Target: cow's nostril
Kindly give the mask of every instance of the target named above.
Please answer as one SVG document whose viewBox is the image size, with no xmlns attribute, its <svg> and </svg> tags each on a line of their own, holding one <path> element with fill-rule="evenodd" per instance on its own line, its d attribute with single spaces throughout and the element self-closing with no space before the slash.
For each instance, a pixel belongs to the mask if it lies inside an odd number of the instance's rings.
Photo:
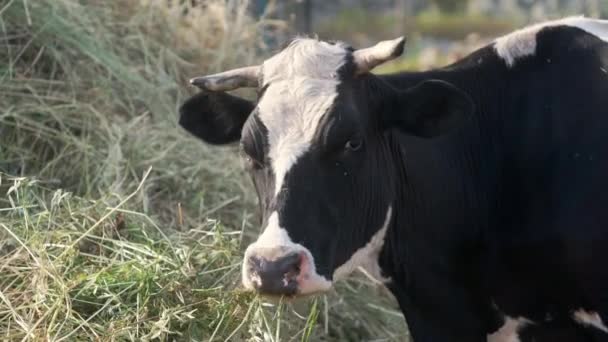
<svg viewBox="0 0 608 342">
<path fill-rule="evenodd" d="M 292 281 L 296 281 L 301 271 L 300 266 L 301 261 L 299 257 L 295 260 L 291 260 L 292 263 L 286 269 L 286 271 L 284 275 L 284 280 L 288 282 Z"/>
</svg>

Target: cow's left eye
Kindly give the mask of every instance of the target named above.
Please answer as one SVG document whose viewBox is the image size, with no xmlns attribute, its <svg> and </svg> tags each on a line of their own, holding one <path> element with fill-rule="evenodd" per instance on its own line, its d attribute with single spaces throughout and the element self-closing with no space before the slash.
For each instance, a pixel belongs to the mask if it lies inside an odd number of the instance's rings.
<svg viewBox="0 0 608 342">
<path fill-rule="evenodd" d="M 363 145 L 363 143 L 362 139 L 358 138 L 354 138 L 346 142 L 345 147 L 346 150 L 352 151 L 356 151 L 360 149 Z"/>
<path fill-rule="evenodd" d="M 258 170 L 263 168 L 263 164 L 253 158 L 249 156 L 245 156 L 245 160 L 246 166 L 248 169 Z"/>
<path fill-rule="evenodd" d="M 240 146 L 240 153 L 245 163 L 245 167 L 248 169 L 253 170 L 258 170 L 262 168 L 263 168 L 263 163 L 257 159 L 253 157 L 252 156 L 251 154 L 247 152 L 247 148 L 242 144 Z"/>
</svg>

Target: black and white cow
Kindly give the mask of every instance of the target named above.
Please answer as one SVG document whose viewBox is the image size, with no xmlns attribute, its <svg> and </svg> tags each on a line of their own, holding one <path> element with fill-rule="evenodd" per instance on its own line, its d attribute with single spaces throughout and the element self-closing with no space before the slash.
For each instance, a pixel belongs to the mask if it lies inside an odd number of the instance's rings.
<svg viewBox="0 0 608 342">
<path fill-rule="evenodd" d="M 370 48 L 355 50 L 343 43 L 299 38 L 259 66 L 247 67 L 190 80 L 203 91 L 187 101 L 181 109 L 180 124 L 193 135 L 211 144 L 226 144 L 239 141 L 247 168 L 258 194 L 263 218 L 264 233 L 245 251 L 242 278 L 245 287 L 269 295 L 302 296 L 329 290 L 334 282 L 362 266 L 382 280 L 397 298 L 415 341 L 608 341 L 608 203 L 608 21 L 573 17 L 524 28 L 498 39 L 452 65 L 426 72 L 408 72 L 381 76 L 370 73 L 370 69 L 403 53 L 404 39 L 385 41 Z M 252 102 L 224 92 L 241 87 L 257 87 L 258 99 Z"/>
</svg>

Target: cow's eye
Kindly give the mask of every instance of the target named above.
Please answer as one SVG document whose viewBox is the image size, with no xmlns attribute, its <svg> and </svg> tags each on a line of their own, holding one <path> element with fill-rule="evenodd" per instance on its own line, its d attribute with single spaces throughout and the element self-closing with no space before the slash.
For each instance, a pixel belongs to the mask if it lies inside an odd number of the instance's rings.
<svg viewBox="0 0 608 342">
<path fill-rule="evenodd" d="M 249 150 L 244 146 L 246 145 L 241 144 L 240 147 L 240 153 L 245 163 L 245 168 L 250 169 L 257 170 L 263 168 L 263 163 L 258 160 L 258 159 L 254 158 L 250 152 L 246 152 Z"/>
<path fill-rule="evenodd" d="M 258 170 L 263 168 L 263 164 L 250 156 L 246 155 L 244 158 L 246 165 L 247 168 L 250 169 Z"/>
<path fill-rule="evenodd" d="M 351 151 L 356 151 L 360 149 L 363 145 L 363 143 L 362 139 L 358 138 L 354 138 L 346 142 L 345 147 L 346 150 Z"/>
</svg>

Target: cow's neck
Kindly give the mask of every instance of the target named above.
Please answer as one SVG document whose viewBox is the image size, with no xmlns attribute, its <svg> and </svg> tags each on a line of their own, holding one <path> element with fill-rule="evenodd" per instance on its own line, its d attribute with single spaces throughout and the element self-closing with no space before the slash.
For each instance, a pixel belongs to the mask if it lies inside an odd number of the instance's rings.
<svg viewBox="0 0 608 342">
<path fill-rule="evenodd" d="M 417 312 L 425 306 L 441 305 L 446 307 L 445 314 L 446 321 L 452 315 L 461 315 L 465 312 L 483 316 L 488 303 L 484 302 L 482 277 L 484 265 L 479 262 L 484 259 L 481 241 L 486 228 L 494 224 L 491 220 L 496 209 L 497 197 L 499 145 L 494 140 L 491 121 L 498 117 L 491 113 L 483 112 L 489 108 L 482 98 L 474 99 L 479 109 L 469 125 L 451 136 L 430 141 L 408 136 L 396 131 L 388 132 L 387 137 L 395 167 L 391 170 L 397 174 L 387 179 L 395 179 L 394 187 L 398 192 L 395 199 L 393 220 L 386 237 L 385 247 L 381 256 L 381 269 L 390 277 L 392 282 L 389 287 L 398 299 L 410 326 L 419 320 L 424 321 L 424 314 Z M 476 94 L 479 80 L 472 80 L 471 86 L 455 71 L 440 70 L 423 73 L 410 73 L 385 78 L 394 87 L 405 89 L 427 79 L 441 79 L 449 81 L 467 92 Z M 463 289 L 447 293 L 440 293 L 440 288 Z M 455 286 L 439 287 L 447 282 L 453 282 Z"/>
</svg>

